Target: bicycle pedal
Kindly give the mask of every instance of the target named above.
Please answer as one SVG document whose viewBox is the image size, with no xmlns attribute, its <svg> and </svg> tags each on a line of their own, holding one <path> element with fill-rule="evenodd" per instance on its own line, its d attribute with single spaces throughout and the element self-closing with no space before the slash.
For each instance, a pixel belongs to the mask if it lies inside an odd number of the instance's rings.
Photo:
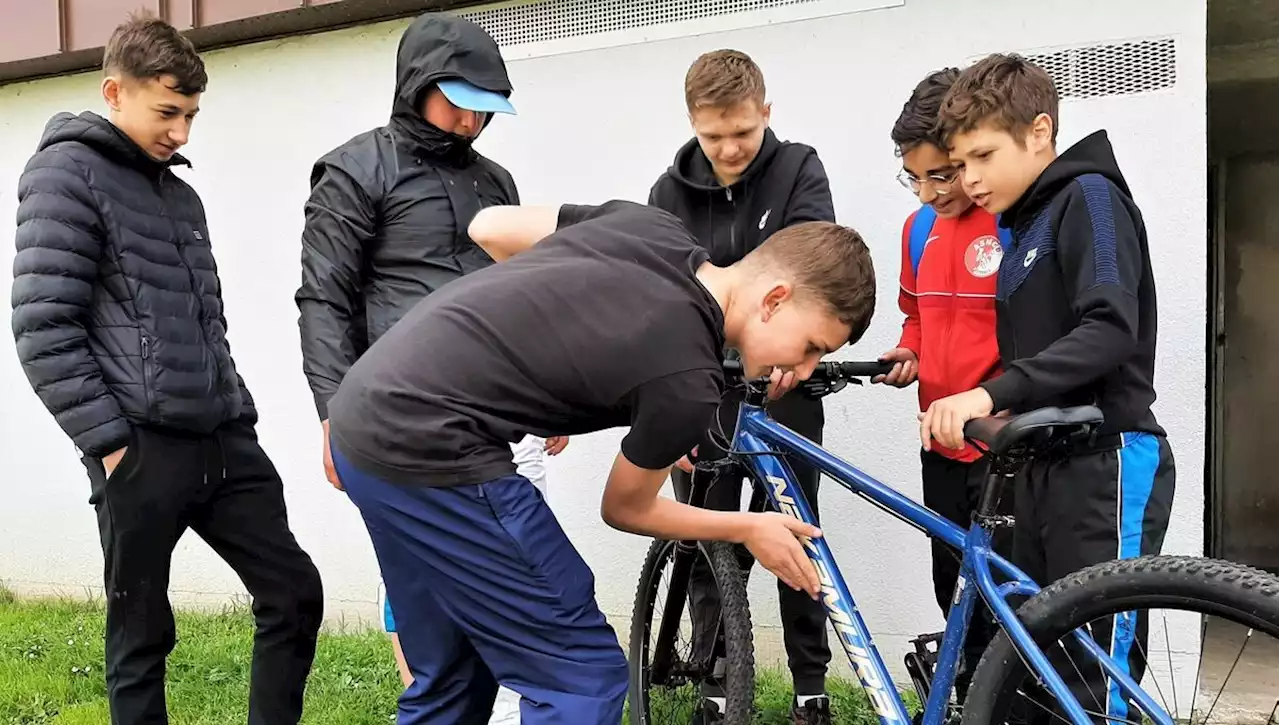
<svg viewBox="0 0 1280 725">
<path fill-rule="evenodd" d="M 937 633 L 923 634 L 919 635 L 914 639 L 910 640 L 909 643 L 914 645 L 929 644 L 937 644 L 941 642 L 944 636 L 944 632 L 935 632 Z"/>
</svg>

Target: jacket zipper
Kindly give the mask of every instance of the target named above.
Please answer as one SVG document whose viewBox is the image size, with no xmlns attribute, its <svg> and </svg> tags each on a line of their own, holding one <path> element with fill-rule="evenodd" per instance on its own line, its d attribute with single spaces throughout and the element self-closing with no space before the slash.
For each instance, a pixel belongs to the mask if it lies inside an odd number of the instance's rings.
<svg viewBox="0 0 1280 725">
<path fill-rule="evenodd" d="M 140 330 L 141 342 L 141 354 L 143 370 L 143 377 L 144 399 L 146 406 L 146 412 L 148 417 L 152 415 L 153 399 L 153 383 L 152 364 L 150 358 L 150 341 L 146 334 Z"/>
<path fill-rule="evenodd" d="M 955 248 L 958 237 L 954 225 L 949 235 L 946 252 L 948 261 L 945 266 L 946 272 L 946 288 L 949 292 L 946 322 L 943 338 L 944 342 L 942 348 L 947 356 L 946 363 L 943 367 L 944 384 L 948 395 L 955 394 L 953 378 L 950 374 L 954 363 L 950 356 L 952 335 L 955 319 L 955 309 L 957 304 L 958 296 L 956 289 L 956 259 Z"/>
<path fill-rule="evenodd" d="M 198 324 L 205 347 L 211 347 L 207 332 L 206 325 L 205 305 L 202 292 L 195 274 L 189 262 L 184 253 L 184 249 L 188 246 L 186 242 L 181 229 L 174 217 L 169 217 L 170 223 L 174 231 L 175 242 L 178 248 L 180 261 L 187 273 L 191 283 L 192 294 L 196 297 L 198 314 Z M 210 349 L 215 368 L 215 384 L 219 384 L 222 378 L 221 373 L 221 365 L 217 355 Z M 157 186 L 161 191 L 161 197 L 163 202 L 163 193 L 164 179 L 163 171 L 157 182 Z"/>
<path fill-rule="evenodd" d="M 736 223 L 737 219 L 736 208 L 731 187 L 725 187 L 726 200 L 730 203 L 731 209 L 730 222 L 729 226 L 730 230 L 730 249 L 736 260 L 739 259 L 744 255 L 739 255 L 739 251 L 736 240 Z"/>
</svg>

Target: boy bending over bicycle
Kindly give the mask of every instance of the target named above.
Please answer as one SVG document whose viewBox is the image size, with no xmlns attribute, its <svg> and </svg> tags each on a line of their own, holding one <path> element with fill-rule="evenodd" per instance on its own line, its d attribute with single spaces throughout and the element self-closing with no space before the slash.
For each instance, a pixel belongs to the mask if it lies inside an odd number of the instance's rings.
<svg viewBox="0 0 1280 725">
<path fill-rule="evenodd" d="M 792 587 L 817 596 L 820 582 L 797 537 L 821 536 L 817 529 L 785 515 L 711 511 L 658 496 L 671 466 L 699 442 L 723 395 L 722 349 L 739 349 L 749 375 L 772 374 L 774 398 L 810 375 L 822 356 L 863 335 L 874 308 L 874 272 L 868 250 L 855 230 L 816 221 L 782 230 L 735 264 L 718 268 L 673 215 L 651 207 L 615 200 L 601 206 L 489 207 L 474 217 L 469 236 L 500 263 L 453 281 L 417 305 L 352 366 L 329 406 L 332 455 L 339 478 L 364 518 L 392 601 L 403 649 L 432 680 L 400 700 L 400 723 L 484 722 L 500 683 L 521 694 L 521 723 L 618 723 L 627 690 L 628 663 L 595 600 L 593 576 L 535 487 L 516 473 L 509 444 L 527 435 L 571 435 L 629 425 L 604 490 L 600 514 L 614 528 L 665 539 L 722 540 L 743 543 L 763 565 Z"/>
<path fill-rule="evenodd" d="M 1109 560 L 1159 553 L 1168 524 L 1175 485 L 1174 461 L 1166 436 L 1151 410 L 1156 342 L 1156 296 L 1144 222 L 1103 131 L 1094 132 L 1058 156 L 1056 146 L 1058 98 L 1052 79 L 1041 69 L 1015 55 L 992 55 L 965 70 L 949 91 L 940 111 L 940 126 L 969 196 L 1013 232 L 1013 243 L 1001 261 L 997 286 L 997 335 L 1005 372 L 972 390 L 935 401 L 921 417 L 920 434 L 925 449 L 962 447 L 964 421 L 1006 410 L 1016 413 L 1043 406 L 1096 405 L 1106 419 L 1095 438 L 1027 466 L 1016 486 L 1015 563 L 1042 586 L 1084 567 Z M 1093 634 L 1114 659 L 1131 658 L 1134 678 L 1140 678 L 1147 623 L 1136 617 L 1119 615 L 1111 626 L 1093 627 Z M 1109 708 L 1121 698 L 1106 698 Z"/>
</svg>

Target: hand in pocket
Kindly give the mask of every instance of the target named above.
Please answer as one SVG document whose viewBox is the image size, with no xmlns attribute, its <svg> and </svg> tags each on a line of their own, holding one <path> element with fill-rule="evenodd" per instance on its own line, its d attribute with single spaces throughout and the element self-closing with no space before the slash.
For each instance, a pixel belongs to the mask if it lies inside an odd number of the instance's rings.
<svg viewBox="0 0 1280 725">
<path fill-rule="evenodd" d="M 106 477 L 110 477 L 125 455 L 127 451 L 127 446 L 105 456 L 101 459 L 104 469 Z"/>
</svg>

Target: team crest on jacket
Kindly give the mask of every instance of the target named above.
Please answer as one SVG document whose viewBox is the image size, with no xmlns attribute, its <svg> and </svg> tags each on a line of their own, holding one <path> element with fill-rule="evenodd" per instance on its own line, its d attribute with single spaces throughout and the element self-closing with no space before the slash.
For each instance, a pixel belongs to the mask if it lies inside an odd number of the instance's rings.
<svg viewBox="0 0 1280 725">
<path fill-rule="evenodd" d="M 985 235 L 974 240 L 965 251 L 964 262 L 968 270 L 974 277 L 981 278 L 989 277 L 998 271 L 1003 255 L 1003 249 L 998 238 L 990 235 Z"/>
</svg>

